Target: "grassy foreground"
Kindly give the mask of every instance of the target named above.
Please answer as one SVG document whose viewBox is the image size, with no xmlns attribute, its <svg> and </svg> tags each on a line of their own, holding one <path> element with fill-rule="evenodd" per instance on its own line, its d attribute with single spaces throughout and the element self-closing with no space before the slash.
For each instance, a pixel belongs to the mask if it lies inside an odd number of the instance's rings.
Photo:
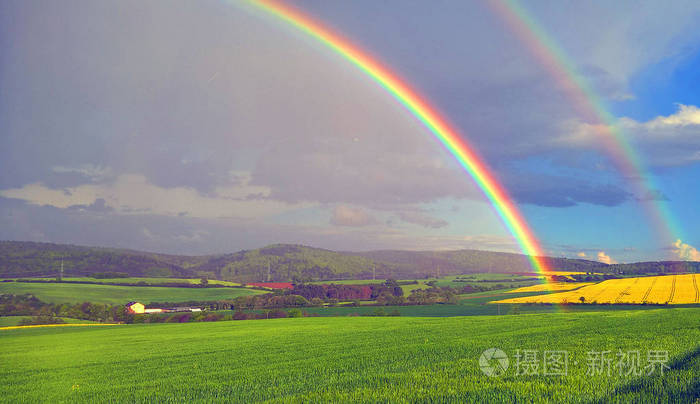
<svg viewBox="0 0 700 404">
<path fill-rule="evenodd" d="M 700 308 L 594 313 L 555 313 L 497 317 L 401 318 L 316 318 L 79 328 L 19 329 L 0 332 L 0 378 L 4 385 L 2 401 L 84 402 L 201 402 L 222 401 L 245 402 L 268 400 L 279 402 L 412 402 L 691 402 L 700 392 Z M 663 376 L 586 375 L 586 351 L 621 350 L 667 350 L 670 356 L 669 368 Z M 567 376 L 518 376 L 512 371 L 515 349 L 569 351 L 570 361 Z M 498 347 L 511 357 L 511 367 L 504 376 L 488 377 L 479 369 L 478 360 L 484 349 Z"/>
<path fill-rule="evenodd" d="M 53 283 L 36 283 L 9 282 L 0 284 L 0 294 L 13 294 L 17 295 L 31 293 L 44 302 L 55 303 L 81 303 L 87 301 L 92 303 L 111 304 L 124 304 L 130 301 L 139 301 L 143 303 L 162 302 L 203 301 L 209 300 L 230 299 L 243 295 L 247 295 L 264 292 L 243 288 L 188 288 L 166 287 L 138 287 L 107 285 L 89 284 Z"/>
</svg>

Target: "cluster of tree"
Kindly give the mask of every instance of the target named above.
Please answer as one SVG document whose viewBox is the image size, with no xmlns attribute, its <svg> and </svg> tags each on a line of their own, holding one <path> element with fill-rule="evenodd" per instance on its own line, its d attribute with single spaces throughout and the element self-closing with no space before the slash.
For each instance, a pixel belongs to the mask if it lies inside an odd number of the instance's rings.
<svg viewBox="0 0 700 404">
<path fill-rule="evenodd" d="M 422 305 L 437 304 L 437 303 L 448 304 L 458 304 L 458 299 L 457 297 L 458 291 L 451 287 L 440 287 L 434 286 L 428 289 L 416 289 L 411 292 L 407 299 L 408 304 Z"/>
<path fill-rule="evenodd" d="M 626 275 L 633 275 L 656 274 L 661 275 L 679 273 L 700 273 L 700 262 L 694 261 L 661 261 L 659 262 L 644 262 L 625 264 L 613 264 L 608 266 L 608 270 L 614 273 Z"/>
<path fill-rule="evenodd" d="M 23 319 L 17 324 L 20 326 L 36 325 L 57 324 L 63 324 L 66 322 L 62 318 L 53 316 L 47 316 L 41 315 L 43 316 L 36 316 L 28 318 Z"/>
<path fill-rule="evenodd" d="M 426 289 L 413 289 L 409 296 L 398 295 L 391 293 L 387 290 L 382 291 L 376 298 L 376 304 L 384 306 L 415 305 L 426 305 L 442 303 L 443 304 L 457 304 L 458 300 L 457 296 L 461 291 L 450 287 L 441 287 L 433 286 Z M 470 285 L 466 285 L 465 288 L 471 287 Z"/>
<path fill-rule="evenodd" d="M 226 321 L 237 320 L 271 319 L 278 318 L 290 318 L 311 316 L 315 315 L 293 308 L 288 310 L 275 309 L 269 310 L 263 310 L 255 312 L 247 312 L 239 310 L 232 314 L 228 313 L 205 312 L 183 313 L 174 313 L 134 315 L 133 319 L 133 323 L 175 323 L 198 322 Z"/>
<path fill-rule="evenodd" d="M 18 315 L 33 316 L 43 318 L 65 317 L 95 321 L 100 322 L 129 322 L 132 315 L 128 313 L 126 307 L 122 305 L 115 306 L 85 302 L 85 303 L 74 304 L 64 303 L 60 304 L 48 303 L 43 302 L 31 294 L 18 295 L 4 294 L 0 296 L 0 315 Z"/>
<path fill-rule="evenodd" d="M 455 279 L 451 282 L 474 283 L 482 283 L 515 282 L 519 282 L 538 281 L 540 278 L 526 277 L 516 277 L 509 279 L 477 279 L 474 277 L 462 277 Z"/>
<path fill-rule="evenodd" d="M 588 273 L 586 274 L 576 274 L 570 275 L 574 280 L 576 282 L 597 282 L 610 279 L 618 279 L 621 277 L 614 274 L 605 273 L 607 274 L 600 274 Z M 571 279 L 566 278 L 565 276 L 563 280 L 556 280 L 563 282 L 571 282 Z"/>
<path fill-rule="evenodd" d="M 506 288 L 506 285 L 501 283 L 496 284 L 488 286 L 484 285 L 465 285 L 457 289 L 449 288 L 453 290 L 458 294 L 467 294 L 484 292 L 493 290 L 497 290 Z"/>
<path fill-rule="evenodd" d="M 149 307 L 156 308 L 163 308 L 183 306 L 194 307 L 202 307 L 211 310 L 235 310 L 258 309 L 283 308 L 296 307 L 309 307 L 315 305 L 302 296 L 292 294 L 270 293 L 265 294 L 240 296 L 233 299 L 226 299 L 211 301 L 164 302 L 154 302 L 149 304 Z"/>
<path fill-rule="evenodd" d="M 386 282 L 379 284 L 348 285 L 344 284 L 325 284 L 321 285 L 311 284 L 296 284 L 293 290 L 288 292 L 305 297 L 307 299 L 320 299 L 324 301 L 329 301 L 334 299 L 341 300 L 370 300 L 389 295 L 395 297 L 403 296 L 403 290 L 397 281 L 389 279 Z"/>
</svg>

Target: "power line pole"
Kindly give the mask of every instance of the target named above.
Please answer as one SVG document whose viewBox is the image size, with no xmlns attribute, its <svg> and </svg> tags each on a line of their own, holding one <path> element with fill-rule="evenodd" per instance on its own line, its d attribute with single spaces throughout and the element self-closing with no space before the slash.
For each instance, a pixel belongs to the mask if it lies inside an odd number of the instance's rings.
<svg viewBox="0 0 700 404">
<path fill-rule="evenodd" d="M 61 265 L 57 280 L 60 282 L 62 281 L 64 270 L 64 261 L 62 257 L 61 261 Z"/>
</svg>

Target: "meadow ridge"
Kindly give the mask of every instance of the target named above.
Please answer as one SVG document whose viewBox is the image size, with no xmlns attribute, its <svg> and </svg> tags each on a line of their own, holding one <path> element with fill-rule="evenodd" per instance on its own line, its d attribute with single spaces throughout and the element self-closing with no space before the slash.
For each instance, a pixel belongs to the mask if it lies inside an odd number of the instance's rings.
<svg viewBox="0 0 700 404">
<path fill-rule="evenodd" d="M 58 402 L 203 402 L 220 401 L 239 402 L 266 401 L 297 403 L 306 402 L 392 402 L 415 401 L 450 402 L 688 402 L 700 392 L 697 377 L 700 371 L 700 309 L 659 309 L 597 313 L 555 313 L 497 317 L 405 318 L 308 318 L 208 323 L 129 325 L 117 327 L 67 327 L 0 330 L 0 378 L 4 383 L 3 401 Z M 668 369 L 662 374 L 636 376 L 599 374 L 587 375 L 587 351 L 637 351 L 659 350 L 668 351 Z M 513 355 L 519 350 L 567 350 L 570 360 L 566 376 L 516 375 Z M 496 346 L 511 357 L 511 366 L 503 376 L 489 377 L 481 371 L 478 360 L 483 351 Z"/>
<path fill-rule="evenodd" d="M 245 288 L 224 287 L 226 288 L 187 288 L 150 286 L 138 287 L 120 286 L 105 284 L 51 283 L 1 282 L 0 287 L 0 294 L 10 294 L 19 295 L 29 293 L 34 295 L 42 301 L 50 303 L 79 303 L 86 302 L 108 304 L 124 304 L 130 301 L 138 301 L 143 303 L 160 302 L 177 302 L 231 299 L 240 296 L 264 293 L 263 291 Z"/>
<path fill-rule="evenodd" d="M 491 303 L 540 303 L 563 304 L 590 303 L 609 304 L 696 304 L 700 303 L 700 293 L 698 289 L 700 278 L 697 274 L 658 276 L 612 279 L 566 292 L 520 297 L 494 301 Z"/>
</svg>

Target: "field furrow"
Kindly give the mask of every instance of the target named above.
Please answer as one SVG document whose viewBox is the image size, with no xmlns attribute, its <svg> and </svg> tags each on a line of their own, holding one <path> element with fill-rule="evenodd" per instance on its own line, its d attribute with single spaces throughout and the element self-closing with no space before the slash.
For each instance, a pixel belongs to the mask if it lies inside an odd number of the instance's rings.
<svg viewBox="0 0 700 404">
<path fill-rule="evenodd" d="M 635 278 L 633 282 L 629 283 L 629 284 L 618 296 L 615 300 L 614 303 L 621 303 L 622 300 L 626 300 L 626 296 L 630 295 L 630 292 L 638 282 L 641 278 Z"/>
<path fill-rule="evenodd" d="M 646 291 L 642 299 L 641 300 L 642 303 L 646 303 L 651 292 L 658 278 L 656 277 L 652 277 L 653 280 L 651 284 L 647 290 Z"/>
<path fill-rule="evenodd" d="M 656 277 L 647 277 L 643 278 L 636 278 L 639 280 L 634 285 L 634 287 L 628 290 L 626 295 L 621 297 L 616 303 L 620 303 L 623 304 L 627 303 L 632 304 L 637 304 L 643 302 L 644 298 L 653 286 Z"/>
<path fill-rule="evenodd" d="M 696 294 L 693 281 L 694 279 L 694 275 L 678 275 L 676 281 L 672 299 L 671 300 L 671 304 L 681 304 L 694 303 L 695 301 Z"/>
<path fill-rule="evenodd" d="M 671 276 L 664 276 L 659 278 L 651 292 L 648 297 L 647 303 L 656 304 L 665 304 L 670 301 L 671 293 L 671 286 L 673 282 Z"/>
<path fill-rule="evenodd" d="M 695 293 L 694 302 L 696 303 L 700 303 L 700 293 L 697 282 L 697 274 L 694 274 L 692 279 Z"/>
</svg>

